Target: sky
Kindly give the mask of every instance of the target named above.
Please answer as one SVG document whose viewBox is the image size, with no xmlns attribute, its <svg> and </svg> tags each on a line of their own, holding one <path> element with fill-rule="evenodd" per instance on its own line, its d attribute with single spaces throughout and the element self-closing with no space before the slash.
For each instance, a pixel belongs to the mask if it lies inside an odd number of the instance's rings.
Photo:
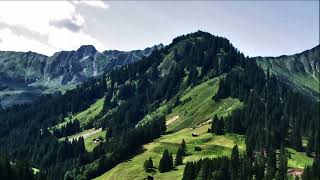
<svg viewBox="0 0 320 180">
<path fill-rule="evenodd" d="M 161 43 L 168 45 L 177 36 L 201 30 L 219 36 L 228 38 L 235 47 L 248 56 L 275 56 L 295 54 L 314 47 L 319 44 L 319 1 L 100 1 L 94 1 L 0 1 L 0 51 L 32 51 L 51 56 L 55 51 L 68 50 L 76 50 L 82 45 L 92 44 L 100 51 L 113 49 L 122 50 L 128 50 L 143 49 Z"/>
</svg>

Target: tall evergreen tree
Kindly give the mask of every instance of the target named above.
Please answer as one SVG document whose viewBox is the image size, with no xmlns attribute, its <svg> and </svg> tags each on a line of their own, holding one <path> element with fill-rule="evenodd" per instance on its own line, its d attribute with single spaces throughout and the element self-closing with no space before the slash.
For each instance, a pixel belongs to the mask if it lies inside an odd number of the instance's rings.
<svg viewBox="0 0 320 180">
<path fill-rule="evenodd" d="M 268 152 L 267 153 L 267 167 L 266 178 L 272 180 L 274 178 L 276 171 L 276 164 L 277 162 L 275 150 L 273 148 L 269 148 Z"/>
<path fill-rule="evenodd" d="M 159 166 L 158 168 L 161 173 L 169 171 L 173 168 L 173 161 L 172 156 L 167 149 L 165 149 L 163 155 L 161 159 L 160 158 Z"/>
<path fill-rule="evenodd" d="M 259 154 L 258 152 L 256 159 L 255 157 L 254 168 L 254 172 L 256 180 L 262 180 L 264 178 L 265 174 L 265 160 L 263 151 L 262 150 Z"/>
<path fill-rule="evenodd" d="M 182 156 L 185 156 L 186 154 L 186 143 L 184 139 L 183 139 L 180 145 L 180 147 L 182 150 Z"/>
<path fill-rule="evenodd" d="M 183 150 L 180 148 L 182 147 L 180 147 L 177 152 L 175 160 L 175 165 L 177 165 L 175 166 L 182 165 L 183 161 Z"/>
<path fill-rule="evenodd" d="M 153 162 L 151 157 L 148 158 L 150 159 L 145 160 L 144 164 L 144 168 L 146 172 L 150 172 L 152 170 L 153 166 Z"/>
<path fill-rule="evenodd" d="M 232 148 L 231 159 L 230 158 L 231 167 L 230 165 L 231 171 L 231 179 L 236 179 L 238 178 L 239 164 L 240 166 L 239 153 L 238 146 L 236 145 Z"/>
<path fill-rule="evenodd" d="M 277 176 L 277 180 L 283 180 L 287 179 L 287 169 L 288 171 L 287 164 L 288 163 L 287 159 L 284 145 L 282 145 L 280 149 L 280 153 L 278 158 L 279 164 Z"/>
</svg>

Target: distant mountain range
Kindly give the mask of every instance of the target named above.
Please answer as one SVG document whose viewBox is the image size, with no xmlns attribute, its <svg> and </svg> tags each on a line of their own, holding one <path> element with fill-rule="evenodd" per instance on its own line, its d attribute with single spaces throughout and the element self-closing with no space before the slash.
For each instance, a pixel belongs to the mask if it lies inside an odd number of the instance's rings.
<svg viewBox="0 0 320 180">
<path fill-rule="evenodd" d="M 51 56 L 47 56 L 33 52 L 0 51 L 0 104 L 4 107 L 16 104 L 26 103 L 30 102 L 42 94 L 49 93 L 63 92 L 74 87 L 78 84 L 88 79 L 88 78 L 107 73 L 114 69 L 124 65 L 136 62 L 150 55 L 156 49 L 160 49 L 165 47 L 161 44 L 141 50 L 126 51 L 110 50 L 100 52 L 96 50 L 94 46 L 90 45 L 84 45 L 75 51 L 63 51 L 57 52 Z M 281 79 L 285 81 L 290 85 L 314 98 L 318 98 L 320 90 L 319 84 L 320 56 L 320 47 L 319 45 L 311 49 L 298 54 L 290 55 L 285 55 L 277 57 L 253 57 L 266 72 L 269 68 L 270 73 L 274 73 Z"/>
<path fill-rule="evenodd" d="M 274 73 L 281 79 L 286 82 L 290 85 L 295 87 L 298 90 L 308 94 L 314 98 L 319 99 L 320 85 L 319 78 L 320 72 L 319 74 L 320 68 L 320 47 L 319 45 L 311 49 L 304 52 L 292 55 L 287 56 L 285 55 L 277 57 L 256 57 L 255 59 L 260 66 L 262 66 L 266 72 L 269 68 L 270 73 Z"/>
<path fill-rule="evenodd" d="M 50 57 L 30 51 L 27 52 L 0 51 L 0 104 L 3 106 L 8 106 L 14 104 L 26 103 L 31 101 L 36 97 L 46 93 L 62 92 L 75 86 L 91 77 L 99 75 L 103 73 L 107 73 L 116 68 L 138 61 L 144 57 L 148 56 L 156 49 L 160 49 L 164 46 L 161 44 L 146 48 L 143 50 L 123 51 L 113 50 L 109 50 L 101 52 L 97 51 L 94 46 L 90 45 L 81 46 L 77 51 L 65 51 L 57 52 Z"/>
</svg>

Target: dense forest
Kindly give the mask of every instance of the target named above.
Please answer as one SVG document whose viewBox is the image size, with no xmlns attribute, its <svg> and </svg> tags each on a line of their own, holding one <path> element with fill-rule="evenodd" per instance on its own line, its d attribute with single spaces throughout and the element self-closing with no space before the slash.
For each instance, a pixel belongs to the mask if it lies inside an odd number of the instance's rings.
<svg viewBox="0 0 320 180">
<path fill-rule="evenodd" d="M 217 101 L 229 97 L 235 97 L 246 103 L 243 108 L 235 111 L 226 118 L 214 117 L 213 125 L 209 132 L 219 134 L 230 132 L 246 135 L 247 154 L 243 157 L 231 158 L 223 157 L 215 159 L 207 159 L 187 164 L 184 174 L 184 179 L 212 179 L 212 171 L 216 179 L 240 179 L 247 179 L 253 175 L 241 173 L 247 169 L 257 169 L 253 173 L 262 177 L 260 167 L 251 167 L 252 163 L 256 161 L 255 166 L 264 166 L 257 155 L 265 151 L 269 152 L 286 147 L 292 147 L 301 151 L 307 151 L 309 156 L 316 157 L 319 150 L 319 103 L 309 99 L 294 91 L 269 73 L 264 73 L 253 60 L 246 58 L 226 39 L 200 31 L 175 38 L 171 44 L 160 50 L 154 50 L 150 56 L 142 58 L 139 62 L 121 67 L 109 73 L 92 78 L 75 88 L 62 95 L 47 95 L 30 105 L 14 106 L 0 111 L 0 151 L 13 161 L 21 160 L 30 162 L 26 168 L 35 167 L 40 169 L 41 179 L 90 179 L 98 176 L 141 150 L 142 145 L 148 143 L 166 133 L 165 113 L 153 118 L 142 125 L 137 126 L 138 122 L 165 103 L 176 102 L 169 105 L 172 108 L 180 103 L 179 90 L 194 86 L 205 80 L 220 76 L 225 76 L 220 82 L 218 92 L 213 99 Z M 104 98 L 104 105 L 103 110 L 95 120 L 85 128 L 101 127 L 107 132 L 105 136 L 106 141 L 102 142 L 90 153 L 85 150 L 83 137 L 76 140 L 59 139 L 73 134 L 81 129 L 77 120 L 68 123 L 59 130 L 49 131 L 50 128 L 64 121 L 66 117 L 84 110 L 99 98 Z M 164 152 L 161 171 L 165 172 L 182 163 L 184 153 L 183 142 L 175 161 L 169 152 Z M 307 169 L 306 176 L 315 176 L 315 172 L 319 166 L 315 165 Z M 307 150 L 302 149 L 302 136 L 308 137 L 308 146 Z M 8 168 L 8 160 L 4 158 L 0 170 Z M 10 172 L 19 172 L 20 166 L 9 166 Z M 152 169 L 152 159 L 145 162 L 146 170 Z M 277 168 L 272 170 L 272 177 L 276 174 L 285 170 Z"/>
<path fill-rule="evenodd" d="M 240 154 L 237 146 L 234 146 L 232 150 L 231 157 L 221 157 L 210 159 L 208 158 L 193 162 L 187 162 L 185 167 L 183 176 L 182 180 L 194 180 L 192 179 L 209 180 L 213 179 L 222 180 L 227 180 L 238 179 L 242 180 L 253 179 L 259 180 L 266 179 L 272 179 L 283 180 L 288 179 L 288 166 L 287 153 L 283 145 L 281 148 L 278 156 L 274 149 L 271 148 L 266 151 L 262 151 L 258 152 L 253 156 L 249 154 Z M 304 180 L 308 180 L 319 179 L 320 175 L 319 172 L 320 164 L 319 154 L 318 154 L 312 166 L 306 167 L 301 177 Z"/>
<path fill-rule="evenodd" d="M 299 151 L 305 151 L 302 147 L 302 137 L 308 137 L 308 155 L 320 148 L 319 130 L 320 126 L 319 115 L 319 102 L 307 98 L 300 94 L 293 91 L 284 83 L 280 81 L 273 75 L 268 72 L 265 74 L 261 68 L 253 61 L 248 60 L 244 68 L 231 71 L 227 74 L 224 80 L 220 81 L 218 92 L 214 98 L 216 100 L 230 96 L 238 98 L 246 103 L 243 109 L 239 109 L 233 112 L 225 121 L 227 131 L 240 134 L 245 134 L 247 138 L 247 148 L 252 150 L 256 149 L 271 148 L 279 148 L 282 144 L 293 148 Z"/>
</svg>

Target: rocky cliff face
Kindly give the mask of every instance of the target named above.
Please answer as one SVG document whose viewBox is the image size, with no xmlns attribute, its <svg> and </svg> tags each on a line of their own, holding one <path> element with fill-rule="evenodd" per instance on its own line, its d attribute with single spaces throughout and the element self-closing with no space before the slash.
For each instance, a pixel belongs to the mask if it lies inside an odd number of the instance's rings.
<svg viewBox="0 0 320 180">
<path fill-rule="evenodd" d="M 163 48 L 162 44 L 141 50 L 136 50 L 127 52 L 123 51 L 110 50 L 102 52 L 97 51 L 94 46 L 88 45 L 81 46 L 77 51 L 63 51 L 55 53 L 54 55 L 49 57 L 32 52 L 8 52 L 0 51 L 0 103 L 7 106 L 11 104 L 30 101 L 26 98 L 35 93 L 37 96 L 43 93 L 50 93 L 70 88 L 77 84 L 87 80 L 88 78 L 109 72 L 115 68 L 138 61 L 143 57 L 151 54 L 153 50 Z M 19 96 L 20 97 L 23 96 L 23 100 L 21 102 Z"/>
<path fill-rule="evenodd" d="M 298 89 L 310 94 L 314 96 L 319 96 L 320 88 L 319 84 L 320 60 L 320 47 L 319 45 L 311 49 L 298 54 L 288 56 L 272 57 L 257 57 L 255 58 L 259 65 L 261 65 L 265 70 L 269 69 L 271 73 L 273 73 L 280 77 L 281 79 L 286 80 L 288 84 L 296 86 Z"/>
</svg>

